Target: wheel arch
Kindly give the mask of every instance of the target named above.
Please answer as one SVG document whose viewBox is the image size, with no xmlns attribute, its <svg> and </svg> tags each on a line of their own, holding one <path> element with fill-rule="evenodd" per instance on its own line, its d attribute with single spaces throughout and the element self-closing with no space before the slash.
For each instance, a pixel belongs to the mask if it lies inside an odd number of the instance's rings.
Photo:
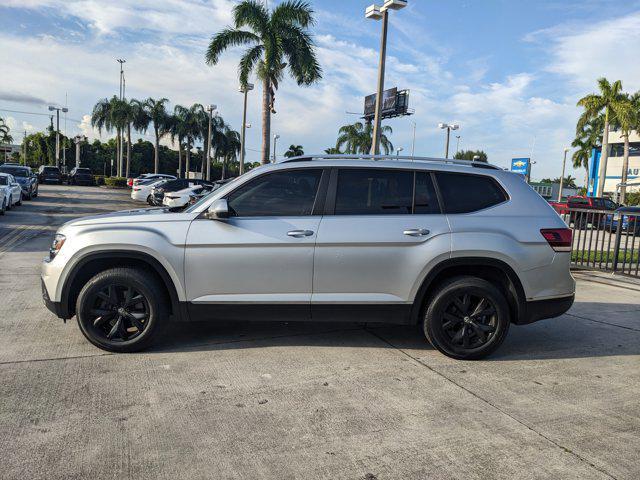
<svg viewBox="0 0 640 480">
<path fill-rule="evenodd" d="M 148 253 L 125 250 L 104 250 L 87 254 L 74 265 L 67 276 L 62 287 L 61 298 L 61 309 L 64 318 L 71 318 L 75 313 L 75 305 L 77 297 L 85 282 L 101 271 L 117 267 L 137 267 L 149 270 L 160 279 L 170 300 L 171 317 L 182 320 L 184 313 L 176 285 L 166 268 L 155 258 Z"/>
<path fill-rule="evenodd" d="M 417 292 L 410 314 L 411 323 L 416 324 L 420 322 L 420 317 L 426 302 L 440 283 L 443 280 L 457 276 L 474 276 L 485 279 L 504 287 L 510 311 L 512 323 L 520 323 L 520 318 L 526 313 L 526 297 L 521 281 L 511 266 L 501 260 L 485 257 L 459 257 L 457 258 L 450 258 L 441 262 L 431 269 L 424 279 Z"/>
</svg>

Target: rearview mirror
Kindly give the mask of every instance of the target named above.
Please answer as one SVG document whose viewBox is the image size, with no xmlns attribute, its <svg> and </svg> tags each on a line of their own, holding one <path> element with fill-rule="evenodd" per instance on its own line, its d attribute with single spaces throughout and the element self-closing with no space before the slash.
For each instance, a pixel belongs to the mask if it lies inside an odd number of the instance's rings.
<svg viewBox="0 0 640 480">
<path fill-rule="evenodd" d="M 212 220 L 216 220 L 225 219 L 229 217 L 229 209 L 228 204 L 226 199 L 216 199 L 211 205 L 208 210 L 205 214 L 205 218 Z"/>
</svg>

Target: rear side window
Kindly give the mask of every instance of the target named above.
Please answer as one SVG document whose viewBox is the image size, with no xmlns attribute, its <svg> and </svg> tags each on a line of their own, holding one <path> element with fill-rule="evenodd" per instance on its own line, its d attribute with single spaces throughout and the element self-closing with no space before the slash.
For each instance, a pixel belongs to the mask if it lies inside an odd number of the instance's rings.
<svg viewBox="0 0 640 480">
<path fill-rule="evenodd" d="M 446 213 L 454 214 L 459 213 L 468 213 L 484 209 L 501 203 L 507 200 L 507 196 L 501 187 L 490 177 L 477 175 L 437 172 L 436 176 L 438 184 L 443 200 Z"/>
<path fill-rule="evenodd" d="M 362 215 L 411 214 L 413 202 L 413 187 L 414 173 L 409 171 L 376 169 L 339 169 L 336 196 L 335 215 Z"/>
</svg>

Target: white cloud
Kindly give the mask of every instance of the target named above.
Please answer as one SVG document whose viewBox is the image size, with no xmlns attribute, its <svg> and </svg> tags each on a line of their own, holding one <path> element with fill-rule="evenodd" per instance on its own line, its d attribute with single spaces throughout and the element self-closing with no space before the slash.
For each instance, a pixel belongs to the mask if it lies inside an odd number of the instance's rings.
<svg viewBox="0 0 640 480">
<path fill-rule="evenodd" d="M 547 71 L 561 75 L 570 81 L 574 89 L 586 93 L 595 89 L 596 79 L 600 77 L 606 77 L 612 80 L 621 79 L 627 91 L 640 89 L 640 63 L 637 58 L 640 51 L 640 12 L 635 12 L 624 16 L 607 19 L 597 23 L 560 25 L 549 29 L 538 31 L 526 36 L 525 40 L 541 43 L 551 56 L 551 61 L 546 68 Z"/>
</svg>

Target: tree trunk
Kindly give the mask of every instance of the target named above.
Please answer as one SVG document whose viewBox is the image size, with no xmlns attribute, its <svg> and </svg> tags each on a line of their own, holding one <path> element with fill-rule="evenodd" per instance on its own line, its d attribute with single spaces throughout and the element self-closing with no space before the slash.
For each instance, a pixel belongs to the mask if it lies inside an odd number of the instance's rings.
<svg viewBox="0 0 640 480">
<path fill-rule="evenodd" d="M 128 178 L 130 173 L 130 169 L 131 149 L 131 124 L 127 124 L 127 148 L 126 169 L 125 178 Z"/>
<path fill-rule="evenodd" d="M 624 138 L 624 148 L 622 172 L 621 182 L 624 186 L 621 186 L 619 203 L 624 204 L 626 199 L 626 184 L 628 176 L 629 164 L 629 135 L 627 131 L 627 134 L 623 136 Z"/>
<path fill-rule="evenodd" d="M 155 142 L 154 163 L 154 173 L 158 174 L 159 172 L 159 134 L 158 129 L 155 125 L 155 123 L 154 124 L 155 138 Z"/>
<path fill-rule="evenodd" d="M 262 130 L 263 139 L 262 142 L 262 156 L 261 161 L 262 165 L 270 163 L 270 137 L 271 135 L 270 130 L 271 126 L 270 95 L 270 80 L 266 78 L 263 82 Z"/>
<path fill-rule="evenodd" d="M 182 178 L 182 140 L 183 139 L 179 138 L 179 147 L 178 151 L 179 155 L 178 159 L 179 161 L 177 174 L 178 178 Z"/>
<path fill-rule="evenodd" d="M 190 165 L 190 161 L 191 145 L 190 140 L 187 140 L 187 147 L 185 155 L 185 178 L 189 179 Z"/>
<path fill-rule="evenodd" d="M 608 157 L 608 146 L 609 126 L 609 122 L 608 107 L 605 116 L 604 132 L 603 136 L 602 149 L 599 167 L 598 186 L 596 196 L 601 197 L 603 196 L 606 177 L 606 172 Z"/>
</svg>

